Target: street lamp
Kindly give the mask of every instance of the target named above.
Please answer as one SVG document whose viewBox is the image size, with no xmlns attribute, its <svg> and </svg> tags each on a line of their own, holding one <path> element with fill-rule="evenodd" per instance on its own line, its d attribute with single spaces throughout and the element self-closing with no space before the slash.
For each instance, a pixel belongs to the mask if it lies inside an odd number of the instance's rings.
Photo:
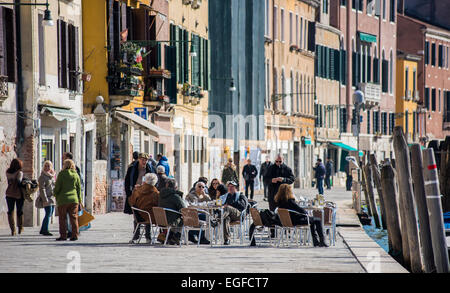
<svg viewBox="0 0 450 293">
<path fill-rule="evenodd" d="M 237 90 L 234 84 L 234 80 L 232 78 L 230 85 L 229 91 L 231 92 L 235 92 Z"/>
<path fill-rule="evenodd" d="M 354 92 L 353 96 L 353 100 L 356 111 L 357 117 L 357 128 L 356 132 L 357 138 L 357 146 L 358 158 L 361 156 L 359 155 L 360 149 L 360 114 L 361 106 L 363 106 L 365 102 L 365 99 L 364 94 L 362 91 L 358 90 Z"/>
<path fill-rule="evenodd" d="M 51 13 L 47 5 L 46 11 L 45 9 L 44 15 L 43 24 L 47 26 L 54 26 L 54 24 L 53 20 L 51 16 Z"/>
<path fill-rule="evenodd" d="M 0 3 L 3 7 L 4 5 L 19 6 L 46 6 L 46 10 L 44 11 L 44 15 L 43 24 L 47 26 L 52 26 L 54 25 L 53 20 L 51 16 L 51 13 L 49 9 L 49 5 L 48 0 L 45 2 L 47 3 L 4 3 Z"/>
</svg>

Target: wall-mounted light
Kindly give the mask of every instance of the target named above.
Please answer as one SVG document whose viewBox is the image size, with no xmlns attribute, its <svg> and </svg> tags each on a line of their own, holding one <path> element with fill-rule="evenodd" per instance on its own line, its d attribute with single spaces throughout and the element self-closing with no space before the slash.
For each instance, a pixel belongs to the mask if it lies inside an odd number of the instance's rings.
<svg viewBox="0 0 450 293">
<path fill-rule="evenodd" d="M 44 13 L 43 25 L 44 24 L 46 26 L 54 26 L 54 24 L 53 19 L 52 19 L 50 10 L 48 8 L 48 6 Z"/>
<path fill-rule="evenodd" d="M 197 54 L 194 48 L 194 45 L 191 43 L 189 55 L 191 57 L 197 57 Z"/>
<path fill-rule="evenodd" d="M 236 88 L 234 84 L 234 80 L 231 80 L 230 85 L 229 91 L 231 92 L 235 92 L 236 90 Z"/>
</svg>

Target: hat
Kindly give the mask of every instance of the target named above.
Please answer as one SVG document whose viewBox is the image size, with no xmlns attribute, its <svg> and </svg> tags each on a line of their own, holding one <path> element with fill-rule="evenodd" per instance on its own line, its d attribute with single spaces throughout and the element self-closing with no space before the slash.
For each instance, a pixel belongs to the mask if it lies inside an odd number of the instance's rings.
<svg viewBox="0 0 450 293">
<path fill-rule="evenodd" d="M 149 159 L 149 155 L 146 153 L 140 153 L 138 157 L 139 159 L 143 158 L 148 160 Z"/>
<path fill-rule="evenodd" d="M 236 187 L 238 187 L 238 184 L 234 181 L 228 181 L 227 184 L 227 186 L 231 184 L 232 185 Z"/>
</svg>

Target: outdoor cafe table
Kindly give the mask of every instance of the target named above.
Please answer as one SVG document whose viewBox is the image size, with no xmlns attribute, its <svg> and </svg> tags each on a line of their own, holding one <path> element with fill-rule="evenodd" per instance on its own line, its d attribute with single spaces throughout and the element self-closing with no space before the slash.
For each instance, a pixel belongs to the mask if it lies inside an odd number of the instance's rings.
<svg viewBox="0 0 450 293">
<path fill-rule="evenodd" d="M 194 209 L 207 211 L 212 217 L 214 213 L 214 211 L 218 210 L 222 211 L 220 213 L 221 216 L 220 219 L 220 223 L 218 224 L 219 230 L 219 241 L 225 242 L 224 241 L 223 218 L 223 206 L 215 205 L 200 205 L 196 204 L 198 205 L 189 205 L 189 208 L 193 208 Z M 206 221 L 208 226 L 208 228 L 207 232 L 209 233 L 211 224 L 209 216 L 207 215 Z M 211 237 L 209 240 L 210 240 L 212 244 L 212 240 Z M 210 235 L 206 235 L 210 237 L 212 236 Z"/>
</svg>

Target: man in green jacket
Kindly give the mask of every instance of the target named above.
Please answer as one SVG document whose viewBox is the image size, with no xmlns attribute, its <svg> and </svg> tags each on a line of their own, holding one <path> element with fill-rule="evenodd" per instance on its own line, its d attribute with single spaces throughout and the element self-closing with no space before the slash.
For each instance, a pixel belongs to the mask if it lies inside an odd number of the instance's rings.
<svg viewBox="0 0 450 293">
<path fill-rule="evenodd" d="M 56 239 L 58 241 L 63 241 L 67 240 L 67 215 L 68 213 L 72 229 L 72 234 L 70 240 L 74 241 L 78 240 L 79 229 L 78 228 L 78 216 L 79 206 L 82 202 L 81 193 L 81 184 L 80 179 L 76 171 L 74 162 L 69 159 L 64 161 L 63 165 L 63 169 L 58 175 L 55 186 L 54 195 L 57 203 L 59 218 L 59 226 L 60 238 Z"/>
</svg>

